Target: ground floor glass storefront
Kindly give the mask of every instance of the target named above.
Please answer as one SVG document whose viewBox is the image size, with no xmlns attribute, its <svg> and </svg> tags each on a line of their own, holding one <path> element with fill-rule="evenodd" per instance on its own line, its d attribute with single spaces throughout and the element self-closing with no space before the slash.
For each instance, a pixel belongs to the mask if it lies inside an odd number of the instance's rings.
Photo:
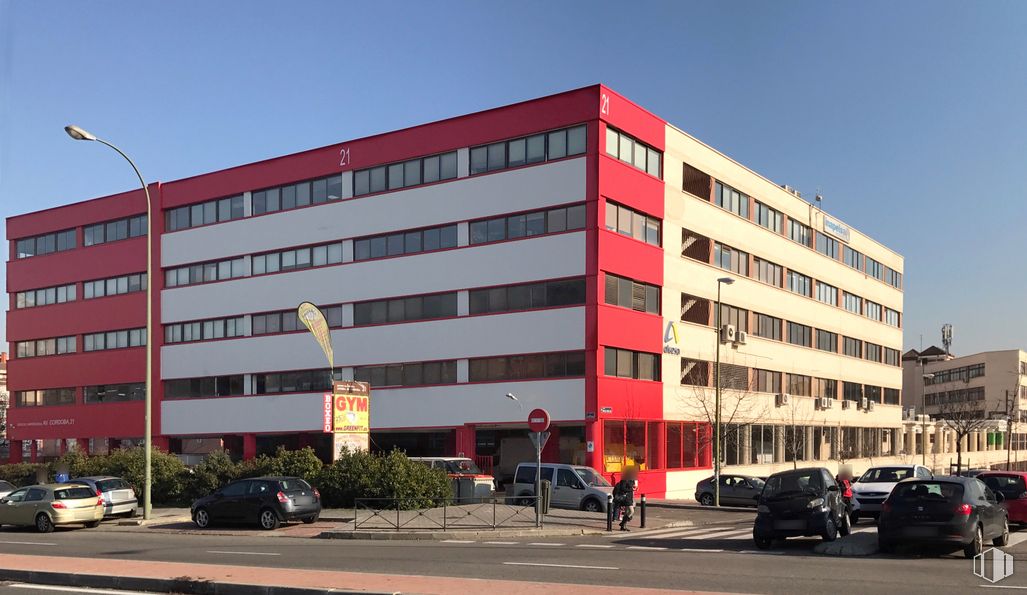
<svg viewBox="0 0 1027 595">
<path fill-rule="evenodd" d="M 840 460 L 898 455 L 901 448 L 901 430 L 897 428 L 884 428 L 796 425 L 750 424 L 725 424 L 722 444 L 722 455 L 726 465 L 750 465 L 802 461 Z"/>
</svg>

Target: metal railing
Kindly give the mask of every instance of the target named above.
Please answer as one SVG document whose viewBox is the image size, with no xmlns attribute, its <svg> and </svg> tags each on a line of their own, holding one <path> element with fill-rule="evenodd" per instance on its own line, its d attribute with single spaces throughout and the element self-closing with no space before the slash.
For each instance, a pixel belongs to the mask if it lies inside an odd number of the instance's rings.
<svg viewBox="0 0 1027 595">
<path fill-rule="evenodd" d="M 520 496 L 515 498 L 500 496 L 496 497 L 477 498 L 470 502 L 454 503 L 449 499 L 401 498 L 363 498 L 354 500 L 354 531 L 369 530 L 420 531 L 472 529 L 483 530 L 493 530 L 501 528 L 533 528 L 535 524 L 535 507 L 537 498 L 533 496 Z"/>
</svg>

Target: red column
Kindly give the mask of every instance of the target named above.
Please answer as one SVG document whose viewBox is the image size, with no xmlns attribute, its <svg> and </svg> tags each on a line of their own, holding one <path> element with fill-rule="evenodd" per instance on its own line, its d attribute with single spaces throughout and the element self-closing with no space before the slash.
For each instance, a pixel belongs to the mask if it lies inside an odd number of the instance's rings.
<svg viewBox="0 0 1027 595">
<path fill-rule="evenodd" d="M 256 434 L 245 434 L 242 436 L 243 442 L 243 447 L 242 451 L 244 460 L 249 460 L 255 458 L 257 449 L 256 444 Z"/>
<path fill-rule="evenodd" d="M 67 439 L 61 438 L 58 441 L 58 454 L 61 456 L 67 453 L 68 449 L 67 447 L 68 443 L 67 444 Z"/>
<path fill-rule="evenodd" d="M 586 446 L 586 465 L 591 467 L 601 473 L 605 473 L 603 457 L 603 427 L 601 421 L 592 420 L 586 422 L 585 432 Z M 592 452 L 587 451 L 590 443 L 592 447 Z"/>
<path fill-rule="evenodd" d="M 169 452 L 169 441 L 168 437 L 162 436 L 151 436 L 152 445 L 154 449 L 163 451 L 164 452 Z"/>
<path fill-rule="evenodd" d="M 21 440 L 13 440 L 9 442 L 9 457 L 8 462 L 12 464 L 23 462 L 23 444 Z"/>
<path fill-rule="evenodd" d="M 569 463 L 573 461 L 560 461 L 559 442 L 560 434 L 558 426 L 551 426 L 548 431 L 550 432 L 550 436 L 541 454 L 542 456 L 542 461 L 548 463 L 557 463 L 562 462 Z"/>
<path fill-rule="evenodd" d="M 455 445 L 454 452 L 455 456 L 469 457 L 473 459 L 476 455 L 476 434 L 474 425 L 470 424 L 455 428 Z"/>
<path fill-rule="evenodd" d="M 87 455 L 90 454 L 89 449 L 89 439 L 85 438 L 77 438 L 76 441 L 76 449 L 82 453 Z"/>
<path fill-rule="evenodd" d="M 38 462 L 38 440 L 32 440 L 30 444 L 30 462 L 34 463 Z"/>
</svg>

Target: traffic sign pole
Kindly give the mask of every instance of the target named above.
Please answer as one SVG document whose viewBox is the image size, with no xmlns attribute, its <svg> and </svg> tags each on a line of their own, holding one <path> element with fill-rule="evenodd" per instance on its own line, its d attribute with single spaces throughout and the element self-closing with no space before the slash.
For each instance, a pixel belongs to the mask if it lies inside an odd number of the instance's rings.
<svg viewBox="0 0 1027 595">
<path fill-rule="evenodd" d="M 542 500 L 541 489 L 541 454 L 545 441 L 548 437 L 548 433 L 543 437 L 543 433 L 549 429 L 551 419 L 546 409 L 536 408 L 529 413 L 528 420 L 529 431 L 534 432 L 534 440 L 536 448 L 536 466 L 535 489 L 535 523 L 537 529 L 541 527 Z"/>
</svg>

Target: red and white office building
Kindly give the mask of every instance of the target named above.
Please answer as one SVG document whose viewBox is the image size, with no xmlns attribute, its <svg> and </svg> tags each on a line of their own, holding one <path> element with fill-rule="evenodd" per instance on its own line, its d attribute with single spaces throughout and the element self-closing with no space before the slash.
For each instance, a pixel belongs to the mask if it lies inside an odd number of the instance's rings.
<svg viewBox="0 0 1027 595">
<path fill-rule="evenodd" d="M 310 446 L 330 458 L 330 437 L 323 432 L 322 396 L 332 380 L 317 342 L 296 322 L 296 305 L 309 300 L 324 309 L 332 330 L 337 378 L 370 381 L 373 448 L 402 448 L 412 455 L 465 455 L 504 474 L 531 455 L 525 419 L 532 408 L 545 407 L 554 421 L 543 459 L 588 464 L 610 475 L 639 464 L 645 492 L 672 496 L 711 471 L 710 422 L 693 404 L 712 388 L 717 279 L 730 275 L 738 282 L 723 287 L 726 318 L 747 340 L 723 343 L 726 386 L 767 409 L 730 418 L 727 463 L 766 470 L 794 459 L 826 460 L 844 446 L 882 457 L 899 454 L 894 439 L 900 423 L 902 258 L 600 84 L 534 100 L 151 186 L 154 216 L 147 222 L 144 194 L 136 190 L 8 218 L 8 316 L 11 461 L 42 459 L 76 448 L 100 454 L 142 437 L 145 349 L 153 349 L 153 434 L 159 447 L 189 457 L 219 446 L 245 459 L 274 449 Z M 154 344 L 145 345 L 146 241 L 154 248 Z M 804 403 L 802 428 L 795 426 L 795 403 Z"/>
</svg>

